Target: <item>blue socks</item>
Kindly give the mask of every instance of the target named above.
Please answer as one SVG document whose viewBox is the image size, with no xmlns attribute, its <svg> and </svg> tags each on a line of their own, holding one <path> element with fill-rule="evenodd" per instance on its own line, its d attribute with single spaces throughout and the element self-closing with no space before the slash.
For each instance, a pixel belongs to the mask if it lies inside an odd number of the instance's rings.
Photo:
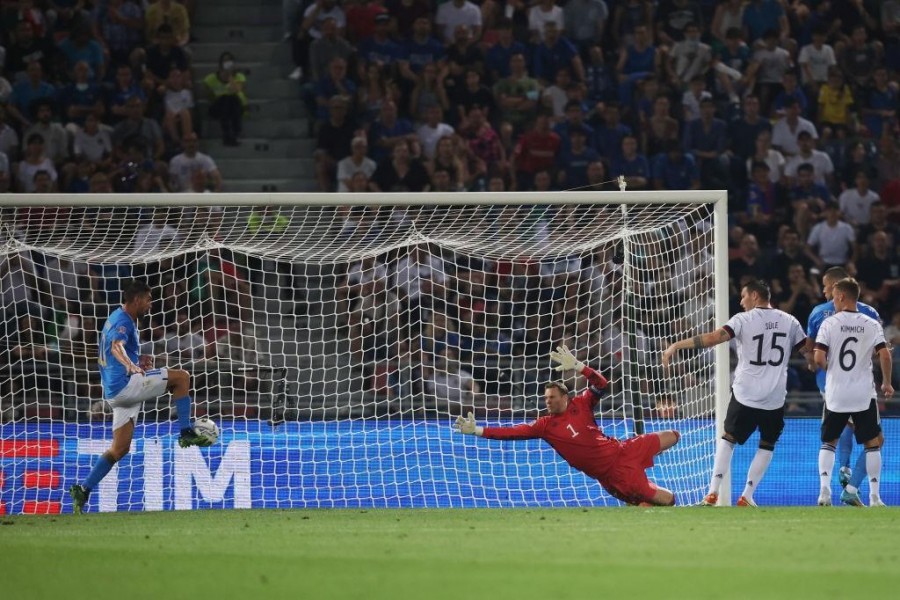
<svg viewBox="0 0 900 600">
<path fill-rule="evenodd" d="M 191 398 L 188 396 L 187 396 L 173 400 L 177 410 L 178 421 L 180 429 L 191 429 Z"/>
<path fill-rule="evenodd" d="M 99 457 L 92 469 L 88 477 L 82 486 L 89 491 L 95 488 L 99 483 L 108 473 L 114 465 L 104 454 Z"/>
<path fill-rule="evenodd" d="M 837 463 L 839 467 L 850 467 L 850 460 L 854 442 L 854 431 L 849 427 L 845 427 L 842 432 L 838 441 L 837 448 Z"/>
<path fill-rule="evenodd" d="M 848 486 L 852 486 L 858 490 L 867 473 L 866 458 L 866 451 L 863 449 L 856 461 Z"/>
</svg>

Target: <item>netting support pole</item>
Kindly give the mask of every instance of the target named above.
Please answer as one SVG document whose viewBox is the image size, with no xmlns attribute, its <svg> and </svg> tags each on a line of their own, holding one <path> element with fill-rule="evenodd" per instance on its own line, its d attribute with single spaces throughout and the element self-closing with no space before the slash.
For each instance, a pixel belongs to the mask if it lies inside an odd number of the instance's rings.
<svg viewBox="0 0 900 600">
<path fill-rule="evenodd" d="M 630 239 L 628 232 L 628 205 L 622 204 L 621 209 L 625 231 L 623 237 L 623 276 L 626 312 L 623 316 L 624 333 L 627 345 L 627 356 L 622 356 L 623 360 L 627 359 L 629 367 L 623 371 L 623 375 L 627 375 L 627 380 L 623 386 L 623 393 L 628 394 L 630 402 L 624 402 L 624 406 L 631 405 L 633 422 L 636 435 L 641 435 L 645 432 L 644 411 L 639 379 L 636 324 L 637 320 L 636 307 L 637 295 L 635 291 L 635 286 L 633 260 Z M 629 415 L 623 414 L 626 419 Z"/>
<path fill-rule="evenodd" d="M 729 320 L 729 286 L 727 193 L 726 191 L 721 197 L 715 200 L 714 209 L 714 218 L 713 239 L 715 272 L 714 278 L 715 296 L 715 321 L 720 326 Z M 724 422 L 730 394 L 730 355 L 729 344 L 720 344 L 714 347 L 715 357 L 715 398 L 716 442 L 724 433 Z M 725 474 L 720 488 L 719 505 L 731 506 L 731 474 L 729 469 Z"/>
</svg>

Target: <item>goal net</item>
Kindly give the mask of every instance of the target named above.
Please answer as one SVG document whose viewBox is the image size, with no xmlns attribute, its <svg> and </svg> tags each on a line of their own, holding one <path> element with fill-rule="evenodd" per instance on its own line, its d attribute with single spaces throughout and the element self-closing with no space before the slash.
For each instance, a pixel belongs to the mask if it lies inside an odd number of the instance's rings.
<svg viewBox="0 0 900 600">
<path fill-rule="evenodd" d="M 473 411 L 481 424 L 509 424 L 533 420 L 543 411 L 543 384 L 554 377 L 547 353 L 562 343 L 612 381 L 596 411 L 605 433 L 620 438 L 672 427 L 682 432 L 681 444 L 659 457 L 650 479 L 674 491 L 681 505 L 701 500 L 714 456 L 716 390 L 723 377 L 715 350 L 692 353 L 665 374 L 658 363 L 663 347 L 675 338 L 707 331 L 723 319 L 721 282 L 716 277 L 716 201 L 724 202 L 724 193 L 603 193 L 532 194 L 177 196 L 141 198 L 118 196 L 80 200 L 54 195 L 3 208 L 0 232 L 0 511 L 12 514 L 69 511 L 68 486 L 83 480 L 112 437 L 110 412 L 103 400 L 96 363 L 98 330 L 120 302 L 123 282 L 144 277 L 153 288 L 153 307 L 140 326 L 142 353 L 154 356 L 155 365 L 189 370 L 195 416 L 209 415 L 223 434 L 215 447 L 179 449 L 172 405 L 167 396 L 144 404 L 130 454 L 117 464 L 92 497 L 101 511 L 239 507 L 598 506 L 618 504 L 595 481 L 572 469 L 541 441 L 499 442 L 458 435 L 451 426 L 457 415 Z M 584 378 L 572 376 L 566 382 L 575 392 L 585 388 Z"/>
</svg>

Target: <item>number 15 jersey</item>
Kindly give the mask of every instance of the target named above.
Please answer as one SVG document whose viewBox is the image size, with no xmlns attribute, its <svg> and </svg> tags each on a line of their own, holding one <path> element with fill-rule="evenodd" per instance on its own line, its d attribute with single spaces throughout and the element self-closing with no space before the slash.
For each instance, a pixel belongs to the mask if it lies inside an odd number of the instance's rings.
<svg viewBox="0 0 900 600">
<path fill-rule="evenodd" d="M 735 399 L 745 406 L 767 410 L 780 409 L 784 404 L 786 393 L 787 371 L 790 355 L 804 343 L 806 338 L 802 327 L 796 318 L 778 309 L 758 307 L 733 316 L 723 328 L 735 340 L 738 362 L 732 387 Z"/>
<path fill-rule="evenodd" d="M 875 384 L 872 369 L 872 354 L 886 346 L 883 330 L 879 322 L 872 318 L 855 311 L 841 311 L 826 319 L 820 328 L 816 340 L 816 349 L 827 351 L 827 362 L 825 390 L 825 402 L 828 409 L 833 412 L 848 413 L 865 411 L 876 396 Z"/>
</svg>

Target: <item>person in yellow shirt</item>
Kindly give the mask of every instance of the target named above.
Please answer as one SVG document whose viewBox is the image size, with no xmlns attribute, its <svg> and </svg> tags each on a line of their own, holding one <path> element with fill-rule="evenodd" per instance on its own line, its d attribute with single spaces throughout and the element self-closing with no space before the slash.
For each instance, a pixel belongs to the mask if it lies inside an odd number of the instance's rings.
<svg viewBox="0 0 900 600">
<path fill-rule="evenodd" d="M 145 16 L 145 30 L 147 39 L 154 39 L 158 28 L 162 23 L 167 23 L 172 27 L 176 40 L 177 45 L 182 46 L 186 45 L 190 39 L 190 22 L 187 10 L 183 5 L 172 0 L 158 0 L 147 9 Z"/>
<path fill-rule="evenodd" d="M 818 98 L 819 110 L 818 114 L 820 123 L 824 126 L 830 126 L 838 128 L 847 128 L 851 123 L 850 107 L 855 103 L 851 90 L 844 82 L 843 74 L 838 67 L 830 67 L 827 82 L 822 85 Z"/>
<path fill-rule="evenodd" d="M 242 129 L 242 118 L 247 105 L 247 97 L 244 91 L 246 76 L 235 68 L 235 57 L 227 51 L 220 55 L 218 71 L 209 74 L 203 79 L 210 101 L 209 111 L 210 117 L 220 120 L 224 145 L 235 146 L 239 144 L 238 139 Z"/>
</svg>

